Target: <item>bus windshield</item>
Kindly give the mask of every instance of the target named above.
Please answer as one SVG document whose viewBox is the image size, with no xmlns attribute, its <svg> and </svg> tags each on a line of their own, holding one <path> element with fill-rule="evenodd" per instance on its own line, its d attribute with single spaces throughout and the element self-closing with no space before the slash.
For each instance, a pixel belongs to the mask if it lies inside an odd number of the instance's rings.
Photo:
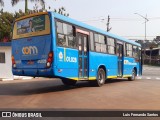
<svg viewBox="0 0 160 120">
<path fill-rule="evenodd" d="M 50 34 L 50 30 L 49 17 L 48 15 L 37 15 L 39 16 L 28 17 L 15 22 L 13 32 L 13 39 L 17 39 L 27 37 L 36 36 L 41 35 Z"/>
</svg>

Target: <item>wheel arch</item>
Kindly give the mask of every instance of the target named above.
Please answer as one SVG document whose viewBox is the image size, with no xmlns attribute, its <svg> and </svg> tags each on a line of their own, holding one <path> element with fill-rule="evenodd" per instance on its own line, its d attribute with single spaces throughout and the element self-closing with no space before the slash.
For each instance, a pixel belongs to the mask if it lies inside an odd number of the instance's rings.
<svg viewBox="0 0 160 120">
<path fill-rule="evenodd" d="M 105 65 L 99 65 L 98 69 L 97 67 L 97 73 L 99 68 L 105 69 L 104 70 L 107 77 L 107 69 Z"/>
<path fill-rule="evenodd" d="M 136 74 L 137 77 L 137 67 L 134 67 L 133 70 L 135 70 Z"/>
</svg>

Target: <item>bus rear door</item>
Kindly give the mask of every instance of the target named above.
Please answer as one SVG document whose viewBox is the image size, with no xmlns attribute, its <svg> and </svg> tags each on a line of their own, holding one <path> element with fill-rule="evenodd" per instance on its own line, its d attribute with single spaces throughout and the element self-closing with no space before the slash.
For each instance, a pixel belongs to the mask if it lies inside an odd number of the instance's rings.
<svg viewBox="0 0 160 120">
<path fill-rule="evenodd" d="M 118 76 L 121 77 L 123 76 L 123 44 L 119 43 L 117 43 L 117 49 L 118 63 Z"/>
<path fill-rule="evenodd" d="M 78 74 L 79 78 L 80 79 L 88 79 L 88 37 L 89 33 L 82 30 L 77 29 L 76 32 L 77 30 L 77 40 L 78 44 L 79 56 L 79 73 L 78 71 L 79 75 Z"/>
</svg>

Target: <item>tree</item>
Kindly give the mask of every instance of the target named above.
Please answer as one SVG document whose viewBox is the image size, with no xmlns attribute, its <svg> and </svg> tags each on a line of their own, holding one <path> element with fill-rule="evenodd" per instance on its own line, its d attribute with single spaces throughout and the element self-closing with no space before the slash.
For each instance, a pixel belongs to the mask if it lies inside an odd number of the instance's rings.
<svg viewBox="0 0 160 120">
<path fill-rule="evenodd" d="M 7 12 L 3 12 L 3 8 L 0 12 L 0 40 L 4 42 L 8 42 L 6 41 L 10 40 L 10 35 L 11 37 L 10 32 L 11 34 L 12 24 L 14 19 L 14 15 L 11 13 Z"/>
<path fill-rule="evenodd" d="M 158 45 L 160 45 L 160 36 L 156 36 L 156 38 L 154 38 L 153 42 Z"/>
<path fill-rule="evenodd" d="M 11 0 L 12 7 L 13 6 L 17 4 L 17 3 L 21 1 L 22 0 Z M 28 11 L 28 0 L 25 0 L 25 13 L 29 12 Z M 34 2 L 39 1 L 43 7 L 45 3 L 44 0 L 31 0 L 29 1 Z"/>
<path fill-rule="evenodd" d="M 68 17 L 69 15 L 69 13 L 66 13 L 66 9 L 64 7 L 60 7 L 58 10 L 54 9 L 54 13 L 55 12 Z M 49 9 L 50 9 L 50 8 L 49 7 Z"/>
<path fill-rule="evenodd" d="M 7 12 L 3 12 L 3 9 L 1 9 L 0 12 L 0 42 L 7 42 L 11 40 L 11 36 L 12 26 L 15 19 L 20 17 L 26 15 L 26 13 L 23 13 L 22 10 L 18 10 L 20 11 L 18 12 L 13 13 L 15 14 Z"/>
</svg>

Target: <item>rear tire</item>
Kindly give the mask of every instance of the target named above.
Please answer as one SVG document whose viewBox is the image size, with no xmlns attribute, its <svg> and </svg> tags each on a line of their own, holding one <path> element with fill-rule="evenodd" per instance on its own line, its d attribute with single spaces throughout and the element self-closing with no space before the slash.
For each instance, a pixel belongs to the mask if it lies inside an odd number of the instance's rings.
<svg viewBox="0 0 160 120">
<path fill-rule="evenodd" d="M 95 81 L 91 81 L 91 84 L 95 86 L 100 87 L 105 83 L 106 78 L 106 74 L 104 69 L 103 68 L 99 68 L 97 73 L 97 77 Z"/>
<path fill-rule="evenodd" d="M 129 79 L 127 80 L 131 81 L 134 81 L 136 78 L 136 72 L 133 68 L 132 72 L 132 76 L 127 78 Z"/>
<path fill-rule="evenodd" d="M 62 79 L 62 83 L 67 86 L 74 86 L 75 85 L 77 81 L 75 80 L 66 79 Z"/>
</svg>

